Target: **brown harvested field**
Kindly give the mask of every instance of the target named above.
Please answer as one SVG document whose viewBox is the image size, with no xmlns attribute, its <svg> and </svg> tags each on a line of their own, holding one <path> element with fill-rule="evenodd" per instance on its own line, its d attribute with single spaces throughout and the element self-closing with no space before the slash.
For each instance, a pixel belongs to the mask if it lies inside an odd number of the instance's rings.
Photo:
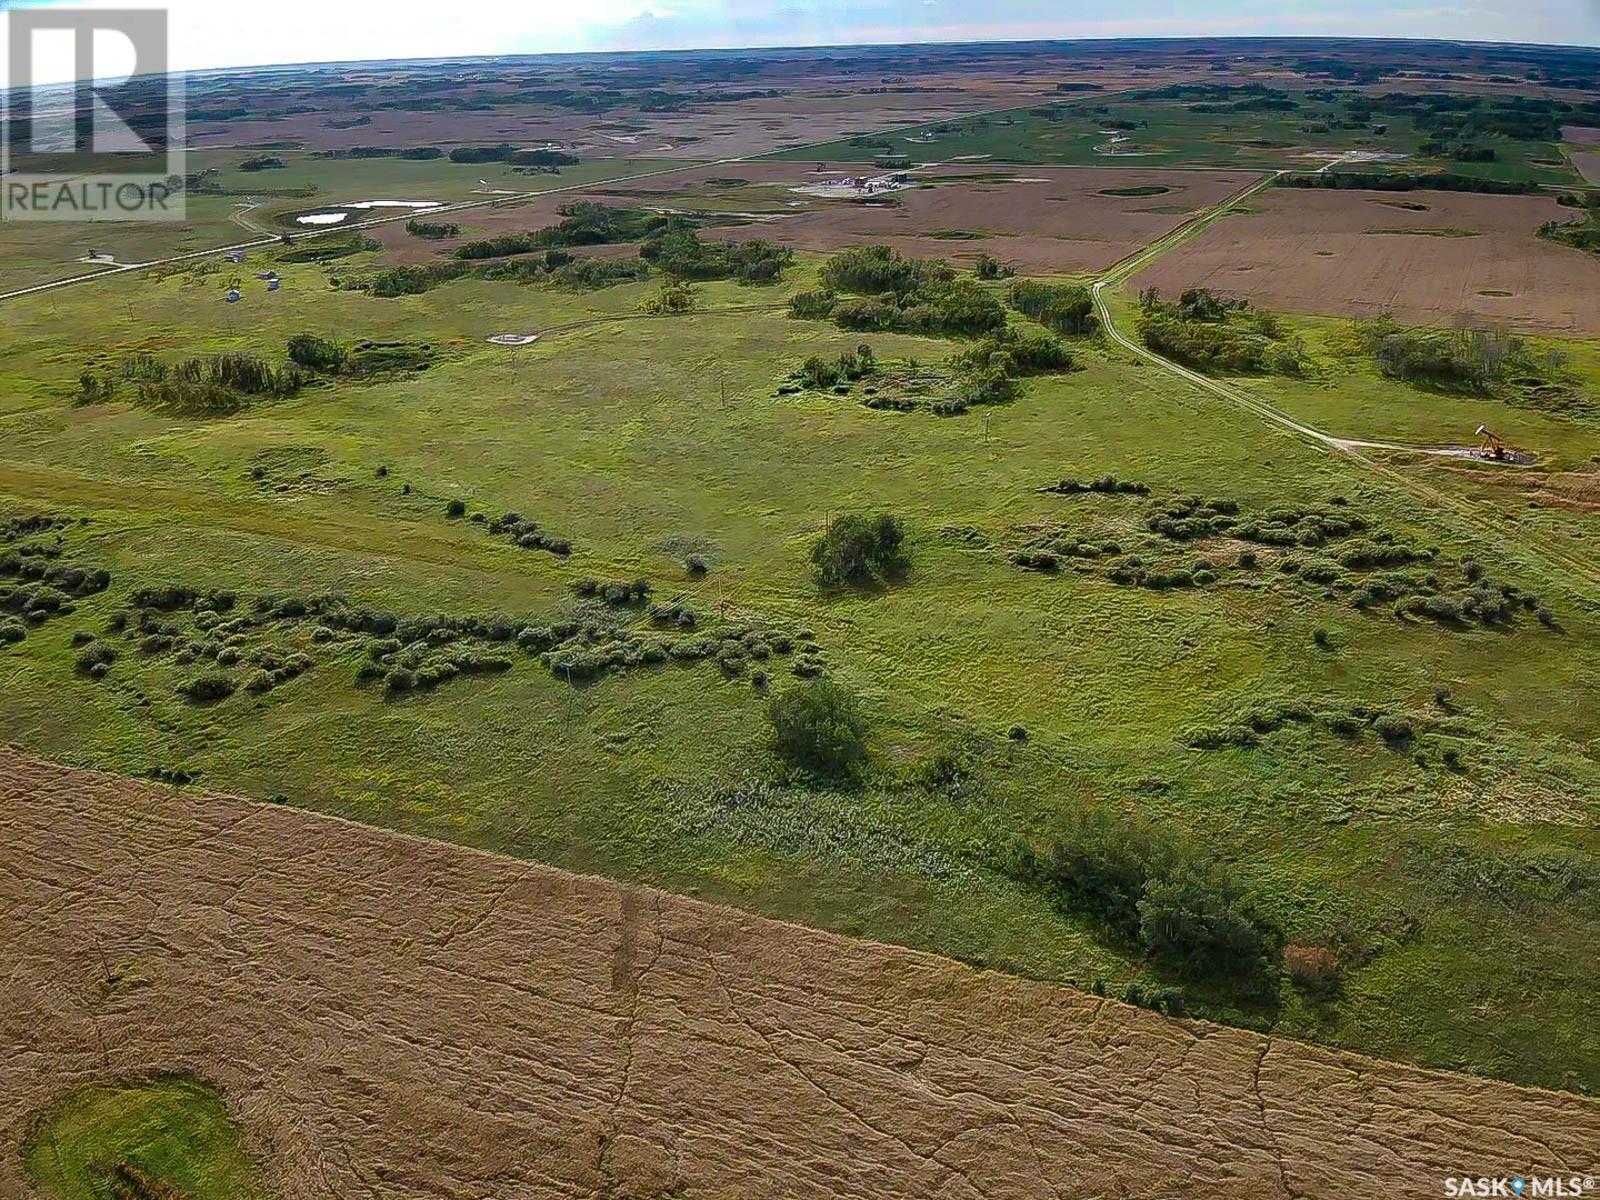
<svg viewBox="0 0 1600 1200">
<path fill-rule="evenodd" d="M 1584 126 L 1569 125 L 1562 128 L 1563 140 L 1571 143 L 1585 145 L 1600 145 L 1600 128 Z"/>
<path fill-rule="evenodd" d="M 1571 157 L 1574 166 L 1588 183 L 1595 184 L 1600 184 L 1600 151 L 1588 150 L 1572 152 Z"/>
<path fill-rule="evenodd" d="M 535 105 L 508 105 L 481 112 L 419 112 L 399 110 L 373 114 L 372 124 L 341 129 L 328 126 L 327 113 L 302 114 L 270 122 L 198 123 L 188 131 L 190 145 L 198 149 L 256 142 L 295 140 L 316 149 L 362 146 L 449 146 L 508 141 L 526 147 L 558 142 L 586 158 L 618 156 L 699 159 L 764 153 L 791 145 L 834 140 L 857 133 L 953 118 L 1014 103 L 1010 95 L 940 90 L 901 95 L 847 96 L 841 102 L 799 94 L 782 106 L 763 108 L 756 102 L 708 106 L 693 112 L 662 114 L 620 109 L 602 116 L 573 114 Z"/>
<path fill-rule="evenodd" d="M 867 243 L 888 243 L 905 254 L 965 260 L 984 252 L 1030 273 L 1075 273 L 1101 270 L 1170 231 L 1195 212 L 1215 204 L 1256 177 L 1252 173 L 1034 167 L 1006 168 L 954 164 L 915 172 L 915 177 L 933 184 L 894 194 L 895 204 L 881 206 L 838 200 L 820 202 L 773 221 L 734 230 L 734 238 L 764 238 L 824 253 Z M 1137 197 L 1105 195 L 1104 190 L 1164 186 L 1166 193 Z M 817 179 L 813 165 L 793 164 L 795 184 Z"/>
<path fill-rule="evenodd" d="M 1560 335 L 1600 335 L 1600 258 L 1537 238 L 1537 229 L 1548 220 L 1574 220 L 1574 212 L 1545 196 L 1501 196 L 1421 191 L 1402 193 L 1289 189 L 1266 190 L 1250 201 L 1251 212 L 1227 217 L 1134 277 L 1136 287 L 1156 286 L 1168 294 L 1202 285 L 1270 307 L 1296 312 L 1369 317 L 1387 312 L 1407 323 L 1449 324 L 1461 317 L 1506 328 Z"/>
<path fill-rule="evenodd" d="M 1181 1022 L 1067 989 L 978 971 L 931 956 L 804 929 L 689 900 L 276 807 L 70 770 L 0 748 L 0 975 L 7 983 L 0 1019 L 0 1197 L 25 1197 L 18 1142 L 36 1113 L 78 1082 L 166 1071 L 192 1072 L 221 1088 L 282 1200 L 316 1197 L 681 1197 L 687 1200 L 961 1200 L 1057 1197 L 1439 1197 L 1446 1176 L 1592 1171 L 1600 1136 L 1600 1106 L 1581 1098 L 1389 1064 L 1197 1022 Z"/>
<path fill-rule="evenodd" d="M 296 141 L 313 150 L 361 146 L 448 146 L 506 141 L 529 147 L 557 141 L 587 157 L 638 156 L 707 159 L 759 154 L 794 145 L 832 141 L 857 134 L 926 123 L 1059 98 L 1054 86 L 1064 73 L 1044 70 L 1028 74 L 976 63 L 971 71 L 916 72 L 914 81 L 889 89 L 872 73 L 827 70 L 826 64 L 776 61 L 748 82 L 752 88 L 770 88 L 783 94 L 731 102 L 702 101 L 681 112 L 658 112 L 622 105 L 598 114 L 571 111 L 539 103 L 508 102 L 507 85 L 487 77 L 461 85 L 498 103 L 481 111 L 369 108 L 365 96 L 351 101 L 312 97 L 316 111 L 289 111 L 265 120 L 194 120 L 186 126 L 189 145 L 200 148 Z M 1107 63 L 1088 70 L 1069 71 L 1078 82 L 1092 83 L 1109 92 L 1136 86 L 1149 87 L 1197 76 L 1193 67 L 1134 70 L 1126 64 Z M 394 80 L 379 67 L 352 79 L 378 89 Z M 351 124 L 350 116 L 366 117 L 364 124 Z"/>
</svg>

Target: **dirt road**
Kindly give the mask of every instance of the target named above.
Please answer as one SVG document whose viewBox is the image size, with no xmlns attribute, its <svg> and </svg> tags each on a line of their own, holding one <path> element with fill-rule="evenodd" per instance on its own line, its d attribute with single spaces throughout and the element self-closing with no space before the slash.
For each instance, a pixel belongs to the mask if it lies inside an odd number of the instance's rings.
<svg viewBox="0 0 1600 1200">
<path fill-rule="evenodd" d="M 1201 390 L 1327 452 L 1342 455 L 1413 494 L 1430 508 L 1449 511 L 1477 528 L 1478 533 L 1495 535 L 1499 551 L 1508 562 L 1530 551 L 1566 574 L 1569 582 L 1592 596 L 1600 592 L 1600 565 L 1553 538 L 1522 529 L 1503 508 L 1445 492 L 1378 459 L 1367 451 L 1390 452 L 1423 457 L 1463 459 L 1462 447 L 1428 447 L 1341 437 L 1298 419 L 1230 382 L 1197 372 L 1151 350 L 1119 329 L 1107 298 L 1153 262 L 1201 234 L 1243 202 L 1273 184 L 1275 176 L 1265 176 L 1117 264 L 1094 282 L 1091 289 L 1100 321 L 1108 338 L 1124 351 L 1167 372 Z M 1519 469 L 1517 461 L 1478 460 L 1485 469 Z"/>
<path fill-rule="evenodd" d="M 1580 1174 L 1600 1166 L 1600 1105 L 1578 1098 L 1378 1062 L 1200 1023 L 1180 1022 L 1066 989 L 977 971 L 936 957 L 816 932 L 688 900 L 303 813 L 70 770 L 0 749 L 0 1198 L 26 1197 L 17 1144 L 33 1115 L 77 1081 L 166 1070 L 193 1071 L 221 1088 L 283 1200 L 335 1197 L 680 1197 L 686 1200 L 1038 1200 L 1042 1197 L 1440 1197 L 1448 1175 Z"/>
</svg>

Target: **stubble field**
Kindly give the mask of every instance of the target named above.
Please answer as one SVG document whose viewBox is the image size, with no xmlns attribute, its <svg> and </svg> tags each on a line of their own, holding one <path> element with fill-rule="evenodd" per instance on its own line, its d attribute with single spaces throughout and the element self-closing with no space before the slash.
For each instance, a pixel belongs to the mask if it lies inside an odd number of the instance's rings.
<svg viewBox="0 0 1600 1200">
<path fill-rule="evenodd" d="M 1273 188 L 1252 199 L 1249 212 L 1230 216 L 1139 274 L 1134 282 L 1172 293 L 1197 285 L 1248 297 L 1261 306 L 1303 313 L 1371 317 L 1388 312 L 1404 323 L 1447 326 L 1462 321 L 1527 332 L 1586 338 L 1600 334 L 1600 309 L 1592 302 L 1600 290 L 1600 257 L 1537 237 L 1545 222 L 1573 220 L 1575 214 L 1549 197 L 1490 196 L 1429 191 L 1403 193 Z"/>
<path fill-rule="evenodd" d="M 1580 1098 L 1425 1072 L 1196 1022 L 1176 1022 L 1119 1003 L 766 920 L 685 899 L 275 808 L 66 770 L 0 748 L 0 800 L 12 814 L 0 858 L 0 962 L 11 992 L 0 1035 L 28 1050 L 0 1061 L 0 1196 L 28 1195 L 22 1154 L 38 1112 L 71 1112 L 103 1081 L 199 1081 L 217 1092 L 273 1197 L 489 1194 L 513 1197 L 1027 1198 L 1112 1189 L 1124 1197 L 1332 1195 L 1378 1187 L 1399 1196 L 1431 1196 L 1444 1176 L 1495 1174 L 1508 1162 L 1547 1174 L 1581 1173 L 1600 1133 L 1600 1111 Z"/>
</svg>

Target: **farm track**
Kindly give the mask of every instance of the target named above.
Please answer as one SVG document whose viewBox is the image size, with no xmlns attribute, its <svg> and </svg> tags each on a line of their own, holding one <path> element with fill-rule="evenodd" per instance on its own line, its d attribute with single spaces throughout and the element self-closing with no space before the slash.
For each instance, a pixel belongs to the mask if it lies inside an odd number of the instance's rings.
<svg viewBox="0 0 1600 1200">
<path fill-rule="evenodd" d="M 1281 171 L 1263 177 L 1140 251 L 1122 260 L 1094 282 L 1091 289 L 1102 325 L 1111 341 L 1122 349 L 1174 375 L 1193 386 L 1290 433 L 1328 453 L 1342 455 L 1433 506 L 1465 519 L 1480 533 L 1495 532 L 1508 555 L 1530 548 L 1565 572 L 1592 601 L 1600 591 L 1600 564 L 1578 555 L 1550 537 L 1524 529 L 1498 508 L 1448 493 L 1376 459 L 1367 450 L 1461 459 L 1452 449 L 1344 438 L 1298 419 L 1234 384 L 1199 373 L 1151 350 L 1119 330 L 1105 292 L 1115 290 L 1149 264 L 1209 228 L 1255 194 L 1274 184 Z M 1485 470 L 1523 468 L 1484 460 L 1472 460 Z"/>
<path fill-rule="evenodd" d="M 492 1196 L 536 1200 L 677 1196 L 702 1200 L 1015 1200 L 1115 1195 L 1127 1200 L 1287 1200 L 1374 1194 L 1436 1198 L 1446 1176 L 1583 1175 L 1600 1140 L 1600 1106 L 1582 1097 L 1426 1070 L 1196 1021 L 1180 1021 L 1072 989 L 978 970 L 933 955 L 837 936 L 709 904 L 297 810 L 71 769 L 0 747 L 0 970 L 9 994 L 0 1011 L 0 1075 L 0 1198 L 29 1194 L 15 1147 L 39 1111 L 76 1083 L 170 1071 L 196 1074 L 221 1090 L 279 1199 Z"/>
</svg>

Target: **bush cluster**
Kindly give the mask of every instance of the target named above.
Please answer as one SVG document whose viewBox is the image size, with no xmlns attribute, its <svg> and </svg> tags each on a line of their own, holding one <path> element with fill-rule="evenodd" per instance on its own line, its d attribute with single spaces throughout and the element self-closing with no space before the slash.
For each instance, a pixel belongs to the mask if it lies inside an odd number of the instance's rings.
<svg viewBox="0 0 1600 1200">
<path fill-rule="evenodd" d="M 572 545 L 568 538 L 556 536 L 543 529 L 537 521 L 525 518 L 515 512 L 508 512 L 489 521 L 487 528 L 491 534 L 505 536 L 524 549 L 543 550 L 564 557 L 571 553 Z"/>
<path fill-rule="evenodd" d="M 1562 373 L 1566 360 L 1558 351 L 1534 352 L 1522 338 L 1496 331 L 1465 329 L 1432 329 L 1401 326 L 1386 316 L 1357 325 L 1358 334 L 1382 375 L 1423 386 L 1485 395 L 1520 375 L 1548 380 Z"/>
<path fill-rule="evenodd" d="M 669 227 L 674 219 L 641 209 L 619 208 L 588 201 L 577 201 L 558 209 L 562 221 L 530 233 L 512 233 L 466 243 L 454 251 L 456 257 L 467 260 L 498 258 L 557 247 L 589 246 L 643 240 Z"/>
<path fill-rule="evenodd" d="M 1022 332 L 1006 327 L 984 337 L 952 358 L 951 365 L 960 373 L 996 371 L 1008 377 L 1075 370 L 1078 365 L 1074 356 L 1059 339 L 1047 334 Z"/>
<path fill-rule="evenodd" d="M 522 149 L 506 142 L 498 145 L 464 146 L 451 149 L 448 154 L 449 161 L 456 164 L 477 165 L 492 163 L 505 163 L 516 166 L 557 167 L 576 164 L 580 161 L 577 155 L 551 148 Z"/>
<path fill-rule="evenodd" d="M 383 269 L 350 286 L 379 298 L 392 298 L 422 294 L 440 285 L 463 277 L 470 269 L 467 264 L 458 262 L 435 262 L 437 263 L 402 265 Z"/>
<path fill-rule="evenodd" d="M 1118 815 L 1089 809 L 1073 816 L 1065 832 L 1043 851 L 1019 845 L 1008 868 L 1015 878 L 1045 893 L 1065 912 L 1084 915 L 1103 924 L 1117 939 L 1138 944 L 1160 968 L 1194 979 L 1214 979 L 1265 989 L 1274 981 L 1283 937 L 1232 878 L 1209 855 L 1142 822 Z"/>
<path fill-rule="evenodd" d="M 570 263 L 551 272 L 550 278 L 558 285 L 571 288 L 598 289 L 641 280 L 649 275 L 649 267 L 644 261 L 636 259 L 603 259 L 590 256 L 577 257 Z"/>
<path fill-rule="evenodd" d="M 518 633 L 517 642 L 557 676 L 575 683 L 597 678 L 608 671 L 679 662 L 712 661 L 730 678 L 741 675 L 750 661 L 764 662 L 776 655 L 789 655 L 798 645 L 803 657 L 793 665 L 797 676 L 821 672 L 813 643 L 799 643 L 785 634 L 751 624 L 741 624 L 689 637 L 667 638 L 644 635 L 620 623 L 617 609 L 593 600 L 581 605 L 570 618 L 547 625 L 529 625 Z"/>
<path fill-rule="evenodd" d="M 1051 494 L 1072 495 L 1091 493 L 1111 495 L 1127 494 L 1144 496 L 1150 494 L 1150 487 L 1142 482 L 1123 480 L 1110 474 L 1089 480 L 1067 477 L 1054 484 L 1048 485 L 1041 490 Z"/>
<path fill-rule="evenodd" d="M 674 217 L 671 224 L 645 241 L 639 254 L 668 274 L 679 279 L 701 281 L 732 279 L 748 284 L 769 284 L 780 280 L 784 269 L 793 262 L 794 251 L 762 240 L 704 242 L 681 217 Z"/>
<path fill-rule="evenodd" d="M 887 579 L 904 571 L 908 563 L 903 547 L 904 531 L 898 519 L 888 513 L 870 517 L 857 514 L 846 514 L 832 520 L 822 536 L 813 546 L 811 559 L 817 579 L 825 586 L 834 587 L 869 584 Z"/>
<path fill-rule="evenodd" d="M 290 360 L 308 369 L 336 374 L 344 368 L 349 359 L 349 353 L 344 347 L 333 341 L 308 332 L 292 336 L 287 343 L 287 352 Z"/>
<path fill-rule="evenodd" d="M 0 584 L 0 620 L 6 620 L 9 632 L 0 636 L 9 644 L 22 640 L 23 622 L 40 623 L 75 611 L 75 600 L 103 592 L 110 586 L 111 575 L 103 569 L 82 567 L 57 561 L 58 548 L 23 544 L 0 555 L 0 580 L 17 579 L 17 584 Z"/>
<path fill-rule="evenodd" d="M 845 381 L 856 381 L 874 374 L 878 368 L 871 346 L 862 343 L 854 351 L 843 354 L 836 360 L 831 361 L 816 355 L 809 356 L 791 378 L 804 387 L 821 390 L 827 389 Z"/>
<path fill-rule="evenodd" d="M 644 605 L 649 601 L 652 589 L 648 581 L 641 578 L 630 582 L 616 581 L 603 581 L 590 577 L 584 577 L 574 582 L 571 586 L 580 597 L 600 600 L 609 605 L 620 607 Z"/>
<path fill-rule="evenodd" d="M 240 411 L 259 398 L 281 398 L 294 395 L 310 380 L 306 371 L 296 363 L 277 369 L 259 356 L 239 351 L 205 358 L 191 358 L 170 366 L 147 354 L 136 355 L 123 363 L 123 378 L 136 384 L 138 405 L 174 415 L 193 416 L 226 415 Z"/>
<path fill-rule="evenodd" d="M 1055 284 L 1031 280 L 1018 280 L 1011 285 L 1007 295 L 1009 306 L 1058 333 L 1081 336 L 1095 333 L 1099 326 L 1092 295 L 1086 286 L 1074 284 Z"/>
<path fill-rule="evenodd" d="M 866 765 L 868 726 L 854 695 L 838 684 L 824 679 L 813 679 L 792 686 L 768 700 L 767 712 L 779 756 L 793 768 L 827 782 L 840 783 L 855 780 Z"/>
<path fill-rule="evenodd" d="M 791 300 L 790 315 L 812 319 L 830 318 L 843 329 L 865 331 L 901 331 L 955 337 L 974 337 L 1000 329 L 1005 323 L 1005 311 L 997 300 L 970 278 L 962 278 L 944 262 L 906 258 L 885 245 L 855 248 L 830 257 L 821 273 L 822 290 L 800 294 Z"/>
<path fill-rule="evenodd" d="M 1509 195 L 1529 194 L 1538 190 L 1539 185 L 1529 181 L 1514 181 L 1448 173 L 1409 173 L 1338 171 L 1320 171 L 1312 173 L 1280 176 L 1275 182 L 1276 186 L 1318 189 L 1323 188 L 1343 190 L 1371 190 L 1397 192 L 1432 190 Z"/>
<path fill-rule="evenodd" d="M 437 222 L 413 219 L 405 225 L 406 231 L 414 236 L 428 240 L 442 240 L 458 236 L 461 231 L 460 225 L 452 222 Z"/>
<path fill-rule="evenodd" d="M 1251 311 L 1245 301 L 1223 299 L 1205 288 L 1186 290 L 1175 303 L 1164 302 L 1154 288 L 1141 292 L 1137 327 L 1142 341 L 1154 352 L 1197 369 L 1241 374 L 1262 373 L 1297 375 L 1303 373 L 1303 345 L 1271 314 Z"/>
</svg>

